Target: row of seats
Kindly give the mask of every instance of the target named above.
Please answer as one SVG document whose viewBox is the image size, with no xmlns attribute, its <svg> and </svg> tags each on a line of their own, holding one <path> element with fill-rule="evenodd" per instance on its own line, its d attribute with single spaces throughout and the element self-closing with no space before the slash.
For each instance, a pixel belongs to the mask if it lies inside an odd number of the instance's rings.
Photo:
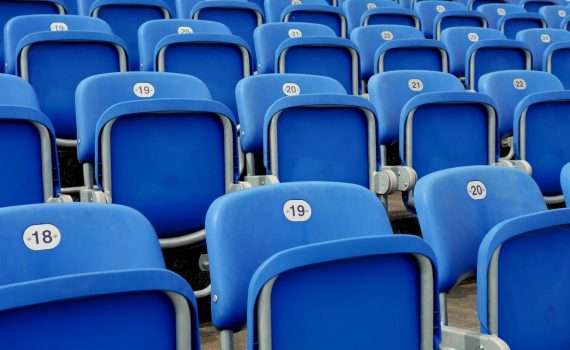
<svg viewBox="0 0 570 350">
<path fill-rule="evenodd" d="M 206 224 L 212 283 L 212 322 L 220 332 L 222 350 L 233 349 L 233 332 L 247 327 L 248 349 L 359 348 L 437 349 L 444 348 L 462 349 L 521 350 L 543 348 L 563 349 L 570 344 L 565 328 L 570 310 L 567 300 L 568 280 L 561 277 L 568 260 L 570 209 L 547 210 L 538 187 L 529 176 L 517 169 L 477 166 L 444 170 L 422 177 L 416 189 L 416 204 L 424 239 L 402 234 L 394 235 L 387 215 L 377 197 L 359 186 L 338 183 L 304 182 L 266 186 L 222 196 L 209 207 Z M 77 204 L 30 205 L 0 209 L 0 219 L 3 223 L 3 253 L 6 257 L 2 275 L 0 323 L 3 329 L 0 344 L 8 348 L 47 348 L 117 349 L 126 347 L 172 349 L 200 349 L 196 303 L 187 282 L 165 268 L 154 230 L 148 221 L 134 210 L 119 205 Z M 475 273 L 477 277 L 477 301 L 481 335 L 446 325 L 446 295 L 458 282 Z M 570 165 L 565 167 L 561 176 L 563 187 L 570 190 Z M 28 337 L 30 326 L 47 331 L 43 337 Z M 548 322 L 527 322 L 546 318 Z"/>
</svg>

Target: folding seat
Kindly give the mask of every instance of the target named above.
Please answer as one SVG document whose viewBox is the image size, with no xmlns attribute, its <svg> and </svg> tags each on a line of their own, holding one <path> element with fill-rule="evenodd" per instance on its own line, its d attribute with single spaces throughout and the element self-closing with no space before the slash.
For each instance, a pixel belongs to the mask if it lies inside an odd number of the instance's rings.
<svg viewBox="0 0 570 350">
<path fill-rule="evenodd" d="M 441 40 L 445 45 L 449 53 L 450 61 L 450 71 L 460 77 L 465 77 L 465 84 L 468 89 L 473 90 L 477 87 L 477 82 L 480 76 L 487 73 L 496 71 L 518 69 L 531 69 L 532 61 L 530 50 L 526 44 L 513 40 L 506 39 L 502 33 L 494 29 L 459 27 L 446 29 L 442 33 Z"/>
<path fill-rule="evenodd" d="M 357 46 L 348 39 L 338 38 L 331 29 L 324 25 L 309 23 L 268 23 L 256 29 L 254 33 L 257 61 L 257 72 L 261 74 L 272 73 L 301 73 L 328 76 L 336 79 L 343 84 L 346 90 L 358 95 L 360 78 L 359 73 L 359 56 Z"/>
<path fill-rule="evenodd" d="M 525 29 L 540 28 L 546 28 L 547 26 L 546 20 L 540 14 L 527 12 L 523 7 L 517 4 L 487 4 L 479 7 L 478 11 L 483 13 L 487 17 L 490 27 L 499 30 L 504 33 L 507 38 L 511 39 L 515 39 L 518 32 Z"/>
<path fill-rule="evenodd" d="M 568 14 L 569 10 L 567 6 L 559 5 L 552 5 L 548 6 L 544 6 L 539 9 L 539 13 L 545 18 L 550 28 L 561 28 L 562 21 Z"/>
<path fill-rule="evenodd" d="M 178 14 L 179 18 L 190 18 L 196 20 L 205 20 L 219 22 L 227 26 L 231 31 L 231 33 L 242 38 L 253 50 L 254 46 L 253 31 L 264 23 L 263 4 L 259 4 L 254 1 L 224 0 L 218 0 L 198 1 L 194 2 L 186 0 L 176 0 Z"/>
<path fill-rule="evenodd" d="M 267 0 L 265 3 L 265 13 L 267 22 L 301 22 L 322 24 L 331 28 L 339 37 L 347 37 L 347 26 L 346 19 L 342 10 L 337 7 L 330 6 L 326 0 L 306 0 L 302 1 L 280 0 Z"/>
<path fill-rule="evenodd" d="M 448 1 L 430 0 L 418 2 L 414 5 L 414 9 L 420 18 L 423 32 L 426 38 L 430 39 L 435 37 L 434 28 L 435 30 L 434 21 L 435 17 L 439 14 L 447 11 L 458 10 L 466 10 L 465 5 L 459 2 Z"/>
<path fill-rule="evenodd" d="M 0 139 L 0 162 L 6 165 L 2 173 L 2 180 L 5 185 L 0 195 L 0 207 L 35 203 L 59 201 L 59 177 L 57 155 L 55 148 L 55 136 L 52 124 L 48 118 L 40 111 L 36 95 L 31 86 L 23 80 L 12 75 L 0 74 Z"/>
<path fill-rule="evenodd" d="M 373 25 L 365 27 L 356 28 L 351 34 L 351 38 L 359 48 L 361 63 L 361 75 L 365 84 L 374 73 L 396 70 L 419 69 L 425 70 L 448 71 L 448 59 L 446 50 L 443 44 L 437 41 L 424 39 L 423 34 L 419 31 L 409 26 L 391 25 Z M 421 61 L 417 58 L 421 56 Z"/>
<path fill-rule="evenodd" d="M 534 13 L 538 13 L 541 7 L 548 6 L 559 5 L 559 2 L 555 0 L 520 0 L 520 5 L 524 7 L 528 12 Z M 560 27 L 555 27 L 558 28 Z"/>
<path fill-rule="evenodd" d="M 560 172 L 563 166 L 570 161 L 570 144 L 566 135 L 570 128 L 566 118 L 570 110 L 570 96 L 567 91 L 546 91 L 531 94 L 518 103 L 514 115 L 514 134 L 513 139 L 515 159 L 527 161 L 532 168 L 532 176 L 541 189 L 547 203 L 552 204 L 561 203 L 563 199 L 559 180 Z"/>
<path fill-rule="evenodd" d="M 344 89 L 336 82 L 322 77 L 286 74 L 280 75 L 254 76 L 244 80 L 237 85 L 236 92 L 240 116 L 245 119 L 239 137 L 245 153 L 257 154 L 263 148 L 265 170 L 267 174 L 277 177 L 280 182 L 309 181 L 331 181 L 352 183 L 373 189 L 377 162 L 376 149 L 376 129 L 378 122 L 372 105 L 362 97 L 347 95 Z M 248 174 L 252 167 L 248 159 Z"/>
<path fill-rule="evenodd" d="M 496 103 L 498 115 L 498 136 L 502 139 L 513 135 L 513 116 L 518 103 L 526 97 L 537 92 L 556 91 L 562 91 L 564 88 L 560 80 L 551 74 L 543 72 L 534 71 L 509 70 L 485 74 L 479 79 L 478 86 L 478 91 L 491 97 Z"/>
<path fill-rule="evenodd" d="M 412 169 L 418 178 L 438 170 L 467 165 L 486 165 L 495 163 L 496 133 L 496 111 L 493 101 L 486 95 L 465 91 L 458 79 L 444 73 L 417 71 L 400 71 L 375 75 L 369 82 L 369 98 L 377 108 L 379 123 L 379 140 L 383 146 L 398 140 L 401 163 L 407 169 Z M 404 191 L 404 200 L 409 205 L 413 205 L 413 199 L 410 195 L 412 188 L 408 188 Z M 389 193 L 395 189 L 383 191 Z"/>
<path fill-rule="evenodd" d="M 5 349 L 103 349 L 116 350 L 128 348 L 179 349 L 200 349 L 199 324 L 194 296 L 190 287 L 181 277 L 166 269 L 154 229 L 140 213 L 122 206 L 73 203 L 75 204 L 41 204 L 18 206 L 0 209 L 0 220 L 2 224 L 2 243 L 0 250 L 2 257 L 0 320 L 0 346 Z M 30 328 L 46 332 L 40 336 L 30 336 Z"/>
<path fill-rule="evenodd" d="M 517 40 L 526 43 L 532 52 L 533 63 L 532 65 L 534 70 L 542 70 L 543 68 L 545 53 L 548 47 L 556 43 L 563 42 L 570 42 L 570 32 L 559 29 L 550 29 L 529 29 L 521 31 L 517 34 Z"/>
<path fill-rule="evenodd" d="M 243 39 L 232 34 L 227 27 L 220 23 L 207 21 L 199 21 L 182 19 L 174 20 L 158 20 L 148 22 L 142 25 L 139 31 L 141 70 L 179 73 L 192 75 L 202 80 L 208 87 L 213 98 L 225 104 L 235 113 L 235 86 L 238 81 L 252 73 L 251 50 Z"/>
<path fill-rule="evenodd" d="M 487 269 L 481 270 L 481 252 L 491 233 L 506 220 L 525 215 L 542 211 L 547 209 L 536 183 L 527 175 L 518 169 L 486 166 L 472 166 L 444 170 L 430 174 L 419 180 L 414 193 L 417 216 L 421 227 L 423 239 L 434 249 L 439 268 L 438 281 L 442 310 L 441 315 L 444 325 L 447 318 L 446 297 L 449 292 L 462 281 L 476 274 L 480 277 Z M 488 282 L 484 279 L 477 278 L 478 288 L 478 301 L 488 293 L 480 288 Z M 490 334 L 484 326 L 485 315 L 480 308 L 478 314 L 482 326 L 481 333 Z M 509 338 L 500 332 L 499 336 L 508 342 Z M 501 304 L 508 304 L 510 298 L 501 300 Z M 518 291 L 524 295 L 524 287 Z M 528 349 L 523 346 L 512 349 Z M 529 309 L 525 308 L 525 316 Z"/>
<path fill-rule="evenodd" d="M 81 162 L 95 164 L 97 187 L 101 192 L 83 193 L 82 199 L 123 204 L 139 210 L 153 225 L 164 248 L 186 246 L 203 240 L 205 234 L 203 229 L 206 210 L 213 200 L 229 191 L 237 175 L 235 122 L 230 110 L 221 103 L 213 101 L 205 84 L 193 76 L 171 73 L 134 72 L 126 73 L 103 74 L 86 79 L 78 86 L 76 100 L 79 143 L 78 158 Z"/>
<path fill-rule="evenodd" d="M 346 17 L 349 31 L 350 31 L 362 25 L 377 24 L 388 24 L 409 25 L 420 29 L 420 24 L 418 19 L 412 11 L 408 9 L 401 8 L 396 2 L 388 0 L 346 0 L 342 2 L 342 9 Z M 388 19 L 391 13 L 394 17 Z M 378 18 L 383 16 L 383 19 Z M 382 20 L 382 23 L 377 22 Z"/>
<path fill-rule="evenodd" d="M 139 63 L 137 33 L 139 27 L 144 23 L 151 20 L 162 19 L 167 19 L 175 17 L 175 10 L 173 1 L 169 0 L 131 0 L 127 1 L 119 0 L 78 0 L 78 11 L 80 15 L 100 18 L 109 24 L 115 34 L 124 40 L 129 56 L 129 70 L 138 70 Z"/>
<path fill-rule="evenodd" d="M 436 283 L 436 267 L 429 248 L 420 238 L 404 235 L 393 235 L 389 222 L 376 197 L 359 186 L 328 183 L 292 183 L 262 187 L 228 195 L 214 202 L 207 214 L 207 242 L 210 259 L 213 298 L 212 307 L 212 323 L 220 332 L 221 350 L 233 349 L 233 332 L 242 329 L 247 323 L 248 349 L 306 349 L 310 348 L 345 349 L 397 348 L 402 349 L 437 349 L 448 341 L 457 349 L 467 349 L 467 344 L 481 343 L 488 349 L 498 350 L 505 344 L 495 337 L 473 335 L 439 327 L 438 302 L 432 283 Z M 348 296 L 366 303 L 339 302 Z M 339 203 L 351 202 L 350 209 Z M 399 322 L 394 322 L 393 315 L 398 315 Z"/>
<path fill-rule="evenodd" d="M 65 14 L 67 11 L 67 7 L 65 2 L 60 0 L 44 1 L 30 1 L 9 0 L 0 2 L 0 28 L 4 28 L 5 23 L 12 18 L 18 16 L 36 14 Z M 0 73 L 4 71 L 4 50 L 3 35 L 0 35 Z"/>
<path fill-rule="evenodd" d="M 570 58 L 570 41 L 563 41 L 554 43 L 548 46 L 544 52 L 542 69 L 545 71 L 554 75 L 560 79 L 566 89 L 570 89 L 570 71 L 568 68 L 568 61 Z"/>
<path fill-rule="evenodd" d="M 436 15 L 434 19 L 433 30 L 434 39 L 439 40 L 441 36 L 441 32 L 445 29 L 453 27 L 476 27 L 487 28 L 488 25 L 487 20 L 483 14 L 476 11 L 466 10 L 448 10 L 450 11 L 445 11 Z"/>
<path fill-rule="evenodd" d="M 32 85 L 38 96 L 40 108 L 49 118 L 54 126 L 59 146 L 75 146 L 76 133 L 74 95 L 77 84 L 86 77 L 101 73 L 127 70 L 127 56 L 123 41 L 112 33 L 110 28 L 103 20 L 81 16 L 41 15 L 15 17 L 6 24 L 5 35 L 6 72 L 20 76 Z"/>
</svg>

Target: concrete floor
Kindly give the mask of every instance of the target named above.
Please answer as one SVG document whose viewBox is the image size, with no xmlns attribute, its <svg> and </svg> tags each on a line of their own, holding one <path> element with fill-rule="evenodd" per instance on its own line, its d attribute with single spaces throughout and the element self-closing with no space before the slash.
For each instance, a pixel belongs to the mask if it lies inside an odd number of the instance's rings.
<svg viewBox="0 0 570 350">
<path fill-rule="evenodd" d="M 476 314 L 476 284 L 472 281 L 468 281 L 458 286 L 450 293 L 448 301 L 448 311 L 449 325 L 474 331 L 478 331 L 479 325 Z M 390 215 L 396 232 L 414 233 L 418 233 L 419 229 L 414 217 L 409 214 L 398 196 L 392 196 L 389 200 Z M 201 329 L 202 350 L 219 350 L 219 345 L 217 331 L 210 325 L 204 325 Z M 236 349 L 246 349 L 246 332 L 242 331 L 236 334 L 235 339 Z"/>
</svg>

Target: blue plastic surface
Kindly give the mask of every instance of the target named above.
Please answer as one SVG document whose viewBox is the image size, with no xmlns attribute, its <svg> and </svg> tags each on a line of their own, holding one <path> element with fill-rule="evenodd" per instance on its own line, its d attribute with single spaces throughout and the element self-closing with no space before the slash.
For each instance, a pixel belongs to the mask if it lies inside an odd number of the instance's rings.
<svg viewBox="0 0 570 350">
<path fill-rule="evenodd" d="M 349 32 L 355 28 L 361 25 L 361 19 L 363 15 L 367 10 L 385 8 L 399 8 L 399 5 L 395 2 L 388 0 L 346 0 L 342 2 L 341 7 L 346 17 Z"/>
<path fill-rule="evenodd" d="M 566 41 L 570 41 L 570 32 L 559 29 L 548 29 L 529 29 L 518 32 L 516 39 L 526 43 L 529 47 L 532 53 L 533 59 L 533 69 L 538 70 L 542 70 L 543 62 L 543 56 L 545 51 L 548 46 L 554 43 Z"/>
<path fill-rule="evenodd" d="M 274 22 L 281 22 L 285 13 L 285 9 L 291 5 L 295 6 L 312 5 L 319 5 L 328 6 L 328 2 L 325 0 L 304 0 L 299 3 L 294 3 L 290 0 L 265 0 L 264 3 L 265 14 L 267 23 Z"/>
<path fill-rule="evenodd" d="M 489 3 L 481 5 L 476 10 L 484 14 L 488 21 L 489 27 L 495 29 L 499 29 L 499 22 L 502 17 L 514 14 L 521 13 L 526 13 L 526 10 L 521 6 L 517 4 L 511 3 Z"/>
<path fill-rule="evenodd" d="M 446 48 L 440 41 L 428 39 L 407 39 L 387 42 L 378 48 L 374 56 L 375 68 L 375 73 L 379 73 L 396 70 L 421 70 L 444 71 L 448 70 L 448 60 Z M 421 61 L 417 57 L 422 57 Z"/>
<path fill-rule="evenodd" d="M 539 9 L 539 13 L 544 17 L 548 24 L 549 28 L 560 28 L 563 20 L 569 13 L 569 7 L 562 5 L 552 5 L 548 6 L 544 6 Z"/>
<path fill-rule="evenodd" d="M 216 328 L 237 330 L 243 327 L 246 321 L 248 285 L 255 272 L 262 263 L 274 254 L 289 248 L 315 243 L 347 238 L 392 234 L 390 222 L 379 200 L 369 191 L 359 186 L 337 183 L 301 183 L 297 182 L 260 187 L 227 195 L 215 201 L 208 211 L 206 222 L 207 238 L 212 286 L 212 294 L 217 296 L 217 302 L 212 304 L 212 322 Z M 284 217 L 283 206 L 289 200 L 304 200 L 310 205 L 311 217 L 307 222 L 291 222 Z"/>
<path fill-rule="evenodd" d="M 568 200 L 570 197 L 570 165 L 566 164 L 562 169 L 561 174 L 561 185 L 565 199 L 565 202 L 569 202 Z"/>
<path fill-rule="evenodd" d="M 414 192 L 414 203 L 424 239 L 434 250 L 438 263 L 440 292 L 448 293 L 459 280 L 469 273 L 475 273 L 477 266 L 477 253 L 481 242 L 489 230 L 501 221 L 530 213 L 547 210 L 538 186 L 530 177 L 517 169 L 487 166 L 471 166 L 435 172 L 420 179 L 416 185 Z M 469 191 L 477 190 L 468 186 L 471 181 L 480 181 L 486 188 L 486 197 L 476 201 L 470 197 Z M 485 282 L 478 278 L 478 284 Z"/>
<path fill-rule="evenodd" d="M 521 13 L 514 13 L 508 14 L 500 18 L 498 22 L 498 26 L 508 39 L 516 39 L 516 35 L 521 31 L 527 29 L 531 29 L 546 28 L 547 26 L 545 19 L 541 15 L 537 13 L 532 13 L 525 12 Z"/>
<path fill-rule="evenodd" d="M 365 11 L 360 20 L 361 25 L 405 25 L 420 29 L 421 23 L 414 11 L 410 9 L 384 7 L 386 8 L 376 8 Z"/>
<path fill-rule="evenodd" d="M 418 15 L 421 20 L 422 25 L 422 29 L 427 39 L 428 38 L 434 38 L 435 35 L 434 30 L 435 26 L 434 20 L 437 15 L 445 12 L 449 10 L 464 10 L 466 9 L 465 5 L 459 2 L 450 1 L 429 0 L 417 2 L 414 6 L 414 9 Z"/>
<path fill-rule="evenodd" d="M 347 35 L 348 31 L 346 27 L 346 19 L 342 10 L 336 7 L 331 7 L 325 0 L 325 4 L 309 4 L 289 5 L 283 10 L 281 20 L 288 22 L 299 22 L 323 24 L 333 29 L 337 36 L 345 38 Z"/>
<path fill-rule="evenodd" d="M 567 63 L 570 55 L 570 41 L 556 42 L 548 46 L 544 52 L 543 59 L 543 70 L 548 71 L 560 79 L 566 89 L 570 89 L 570 71 L 567 67 Z"/>
<path fill-rule="evenodd" d="M 558 5 L 561 3 L 555 0 L 521 0 L 520 5 L 524 7 L 528 12 L 537 13 L 538 13 L 541 8 L 547 6 Z"/>
<path fill-rule="evenodd" d="M 487 27 L 487 20 L 484 15 L 478 12 L 469 10 L 448 10 L 436 15 L 433 21 L 433 34 L 436 39 L 441 36 L 441 32 L 447 28 L 458 27 L 480 27 L 484 28 Z M 439 25 L 439 33 L 438 30 L 438 23 Z"/>
</svg>

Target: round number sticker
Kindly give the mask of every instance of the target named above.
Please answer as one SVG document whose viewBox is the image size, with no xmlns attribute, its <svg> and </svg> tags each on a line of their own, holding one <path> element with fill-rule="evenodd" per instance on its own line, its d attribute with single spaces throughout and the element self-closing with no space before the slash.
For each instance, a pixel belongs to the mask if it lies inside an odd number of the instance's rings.
<svg viewBox="0 0 570 350">
<path fill-rule="evenodd" d="M 183 35 L 187 34 L 191 34 L 193 33 L 193 29 L 191 27 L 187 26 L 181 26 L 177 28 L 177 33 Z"/>
<path fill-rule="evenodd" d="M 288 96 L 296 96 L 300 94 L 301 90 L 299 85 L 295 83 L 285 83 L 284 85 L 283 83 L 282 89 L 283 93 Z"/>
<path fill-rule="evenodd" d="M 469 35 L 467 36 L 469 41 L 473 42 L 477 42 L 479 41 L 479 37 L 477 33 L 471 32 L 467 34 Z"/>
<path fill-rule="evenodd" d="M 485 199 L 487 195 L 487 191 L 485 185 L 480 181 L 470 181 L 467 185 L 467 192 L 470 197 L 474 200 L 481 200 Z"/>
<path fill-rule="evenodd" d="M 155 93 L 155 89 L 153 85 L 150 83 L 135 83 L 133 87 L 133 91 L 136 96 L 142 98 L 148 98 L 153 97 Z"/>
<path fill-rule="evenodd" d="M 504 8 L 500 7 L 496 9 L 496 11 L 499 16 L 505 16 L 506 14 L 506 10 Z"/>
<path fill-rule="evenodd" d="M 540 36 L 540 40 L 544 43 L 549 43 L 551 42 L 551 38 L 549 34 L 541 34 Z"/>
<path fill-rule="evenodd" d="M 290 29 L 288 32 L 289 39 L 290 38 L 297 38 L 302 37 L 302 33 L 301 30 L 297 29 Z"/>
<path fill-rule="evenodd" d="M 527 84 L 525 80 L 521 78 L 517 78 L 513 80 L 513 85 L 515 89 L 520 90 L 524 90 L 527 88 Z"/>
<path fill-rule="evenodd" d="M 446 11 L 446 10 L 445 6 L 441 5 L 437 5 L 436 7 L 436 11 L 439 13 L 441 13 L 445 11 Z"/>
<path fill-rule="evenodd" d="M 382 31 L 381 34 L 382 39 L 388 41 L 389 41 L 394 39 L 394 36 L 392 32 L 390 31 Z"/>
<path fill-rule="evenodd" d="M 558 15 L 563 18 L 566 17 L 567 13 L 565 10 L 561 9 L 558 11 Z"/>
<path fill-rule="evenodd" d="M 421 92 L 423 89 L 423 82 L 419 79 L 410 79 L 408 82 L 408 86 L 411 91 L 416 92 Z"/>
<path fill-rule="evenodd" d="M 377 5 L 374 3 L 367 3 L 367 9 L 369 10 L 377 8 Z"/>
<path fill-rule="evenodd" d="M 51 32 L 52 31 L 54 32 L 61 31 L 67 31 L 69 30 L 68 25 L 62 22 L 52 22 L 49 27 Z"/>
<path fill-rule="evenodd" d="M 51 250 L 55 248 L 60 244 L 61 240 L 61 233 L 57 227 L 51 224 L 41 224 L 39 225 L 34 225 L 30 226 L 24 231 L 23 236 L 23 241 L 27 248 L 34 251 Z"/>
<path fill-rule="evenodd" d="M 288 200 L 283 206 L 283 213 L 287 220 L 294 222 L 305 222 L 311 218 L 312 212 L 310 205 L 306 201 L 302 200 Z"/>
</svg>

